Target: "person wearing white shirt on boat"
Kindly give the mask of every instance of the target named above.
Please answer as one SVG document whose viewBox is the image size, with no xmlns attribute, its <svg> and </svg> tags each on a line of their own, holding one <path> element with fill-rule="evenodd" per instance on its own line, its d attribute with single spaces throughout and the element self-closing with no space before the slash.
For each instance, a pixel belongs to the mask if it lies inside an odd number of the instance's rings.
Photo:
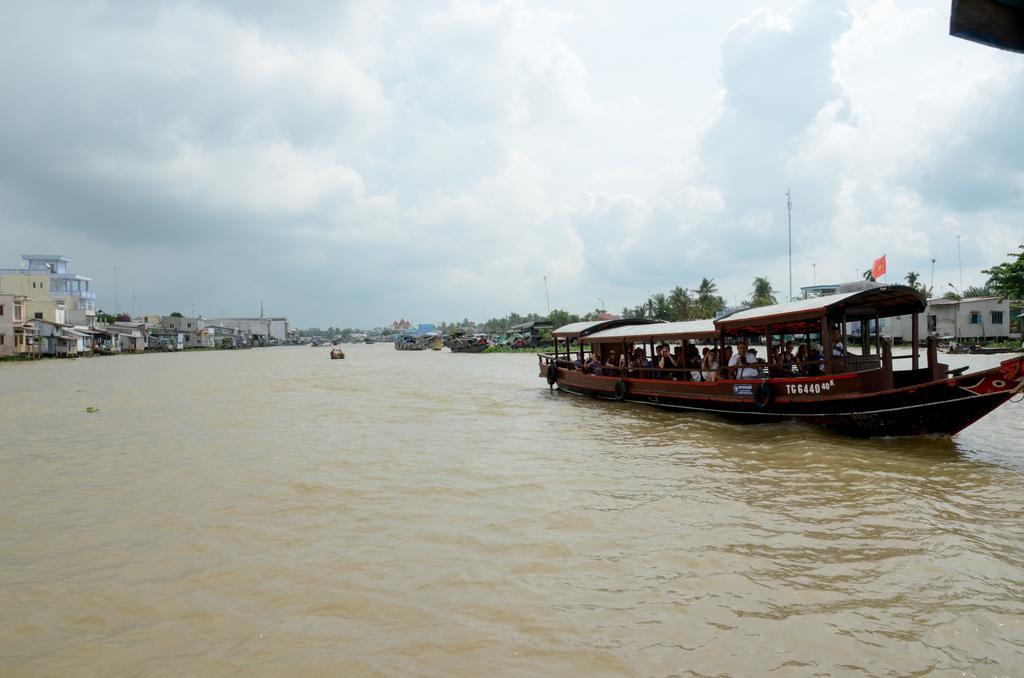
<svg viewBox="0 0 1024 678">
<path fill-rule="evenodd" d="M 739 369 L 737 378 L 744 379 L 753 379 L 759 376 L 758 370 L 756 366 L 757 364 L 756 350 L 752 348 L 746 351 L 745 356 L 745 366 Z"/>
<path fill-rule="evenodd" d="M 845 346 L 838 328 L 834 328 L 832 332 L 832 340 L 833 344 L 832 349 L 832 357 L 843 357 L 845 354 Z"/>
<path fill-rule="evenodd" d="M 742 341 L 737 344 L 737 351 L 729 358 L 727 366 L 728 367 L 727 374 L 728 378 L 738 378 L 738 371 L 740 366 L 747 351 L 747 346 L 746 342 Z"/>
</svg>

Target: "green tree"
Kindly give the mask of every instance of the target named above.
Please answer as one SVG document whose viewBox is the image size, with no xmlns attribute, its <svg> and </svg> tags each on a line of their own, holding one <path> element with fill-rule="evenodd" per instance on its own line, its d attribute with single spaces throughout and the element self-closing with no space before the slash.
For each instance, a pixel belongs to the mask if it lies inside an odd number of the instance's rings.
<svg viewBox="0 0 1024 678">
<path fill-rule="evenodd" d="M 671 319 L 677 321 L 687 320 L 691 318 L 693 313 L 691 297 L 686 289 L 677 286 L 668 294 L 668 300 Z"/>
<path fill-rule="evenodd" d="M 550 312 L 548 319 L 556 329 L 575 321 L 573 316 L 567 311 L 563 309 L 557 309 Z"/>
<path fill-rule="evenodd" d="M 876 280 L 872 273 L 872 269 L 868 269 L 864 271 L 863 276 L 864 279 L 871 282 L 875 282 Z"/>
<path fill-rule="evenodd" d="M 651 297 L 650 301 L 652 317 L 661 320 L 670 320 L 671 310 L 666 294 L 661 293 L 656 293 Z"/>
<path fill-rule="evenodd" d="M 1019 246 L 1021 253 L 1007 253 L 1011 260 L 982 271 L 985 274 L 989 276 L 987 286 L 1001 297 L 1016 300 L 1024 300 L 1024 244 Z"/>
<path fill-rule="evenodd" d="M 991 288 L 987 285 L 983 286 L 971 286 L 963 290 L 963 297 L 975 297 L 996 296 Z"/>
<path fill-rule="evenodd" d="M 723 298 L 714 294 L 718 291 L 713 279 L 703 278 L 697 290 L 696 311 L 695 317 L 702 318 L 711 318 L 720 310 L 724 307 L 725 303 Z"/>
<path fill-rule="evenodd" d="M 778 303 L 774 293 L 776 293 L 767 277 L 756 277 L 752 287 L 752 294 L 751 298 L 747 303 L 751 306 L 759 306 L 772 305 Z"/>
</svg>

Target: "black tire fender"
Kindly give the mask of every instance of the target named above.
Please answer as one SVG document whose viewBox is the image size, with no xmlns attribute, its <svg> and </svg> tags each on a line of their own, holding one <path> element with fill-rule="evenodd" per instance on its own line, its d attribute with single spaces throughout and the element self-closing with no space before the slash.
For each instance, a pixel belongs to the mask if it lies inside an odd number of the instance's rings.
<svg viewBox="0 0 1024 678">
<path fill-rule="evenodd" d="M 759 409 L 765 409 L 772 403 L 773 397 L 773 392 L 768 380 L 763 380 L 758 386 L 755 392 L 755 406 Z"/>
<path fill-rule="evenodd" d="M 614 389 L 614 396 L 617 401 L 624 401 L 628 392 L 628 387 L 627 382 L 623 379 L 619 379 L 616 383 Z"/>
<path fill-rule="evenodd" d="M 553 363 L 549 363 L 546 373 L 546 380 L 549 386 L 551 386 L 555 384 L 557 380 L 557 366 Z"/>
</svg>

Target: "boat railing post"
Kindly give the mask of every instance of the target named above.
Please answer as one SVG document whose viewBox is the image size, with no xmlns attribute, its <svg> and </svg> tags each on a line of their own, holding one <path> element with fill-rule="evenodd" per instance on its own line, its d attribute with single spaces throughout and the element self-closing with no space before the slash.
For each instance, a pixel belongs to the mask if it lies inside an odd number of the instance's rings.
<svg viewBox="0 0 1024 678">
<path fill-rule="evenodd" d="M 825 374 L 829 375 L 832 374 L 832 354 L 831 347 L 827 345 L 828 340 L 828 318 L 826 314 L 821 318 L 820 329 L 820 343 L 825 365 Z"/>
<path fill-rule="evenodd" d="M 682 338 L 682 349 L 681 354 L 683 363 L 682 367 L 687 368 L 688 352 L 689 342 L 688 338 Z M 684 369 L 681 375 L 681 381 L 689 381 L 690 373 L 689 369 Z M 678 370 L 680 366 L 676 365 Z"/>
<path fill-rule="evenodd" d="M 919 316 L 918 312 L 917 313 L 912 314 L 912 369 L 915 371 L 919 369 L 919 326 L 918 328 Z"/>
<path fill-rule="evenodd" d="M 938 373 L 937 344 L 934 335 L 929 335 L 926 340 L 927 366 L 931 374 L 931 380 L 935 380 L 939 378 Z"/>
<path fill-rule="evenodd" d="M 883 376 L 885 383 L 885 389 L 892 389 L 894 380 L 892 354 L 891 344 L 888 339 L 881 339 L 882 354 Z"/>
</svg>

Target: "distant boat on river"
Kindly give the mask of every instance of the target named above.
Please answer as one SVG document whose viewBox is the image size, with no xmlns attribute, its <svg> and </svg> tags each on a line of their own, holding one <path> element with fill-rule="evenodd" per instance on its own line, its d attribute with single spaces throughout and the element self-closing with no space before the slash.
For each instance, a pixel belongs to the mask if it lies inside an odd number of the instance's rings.
<svg viewBox="0 0 1024 678">
<path fill-rule="evenodd" d="M 482 353 L 489 347 L 490 343 L 486 335 L 470 334 L 464 330 L 459 330 L 452 333 L 446 341 L 445 344 L 452 353 Z"/>
</svg>

